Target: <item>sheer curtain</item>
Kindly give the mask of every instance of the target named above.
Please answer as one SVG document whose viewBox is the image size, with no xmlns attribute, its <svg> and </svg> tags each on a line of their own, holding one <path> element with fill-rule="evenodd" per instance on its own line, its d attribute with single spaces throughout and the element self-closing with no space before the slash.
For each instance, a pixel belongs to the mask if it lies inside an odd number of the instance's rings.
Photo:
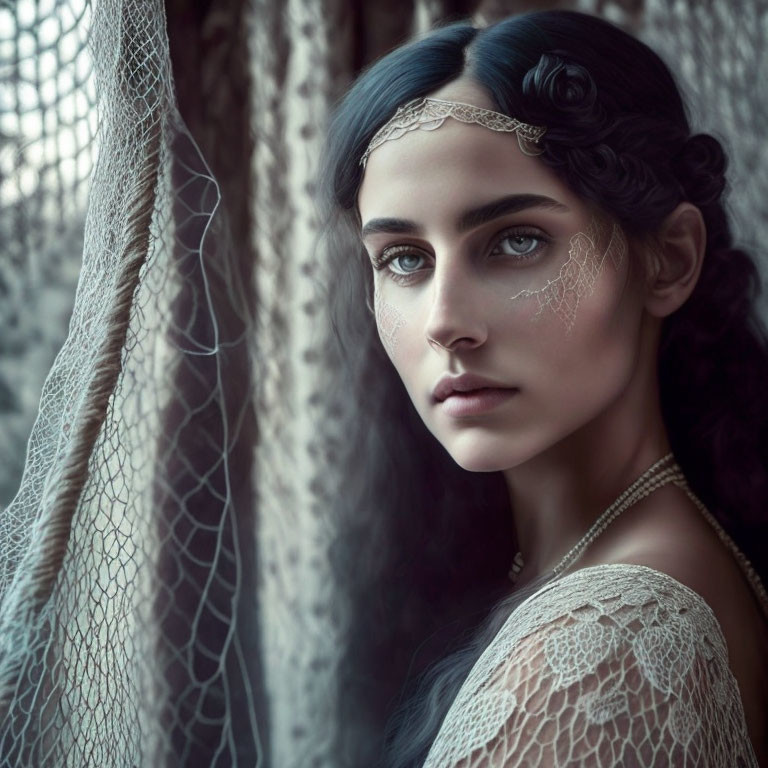
<svg viewBox="0 0 768 768">
<path fill-rule="evenodd" d="M 28 117 L 16 126 L 25 154 L 10 176 L 52 164 L 55 178 L 77 189 L 67 154 L 69 133 L 82 140 L 78 118 L 95 128 L 81 267 L 68 333 L 46 379 L 18 493 L 4 511 L 0 523 L 0 703 L 0 749 L 3 765 L 226 765 L 254 762 L 261 752 L 256 611 L 251 595 L 256 569 L 251 455 L 256 433 L 247 342 L 252 324 L 252 291 L 240 276 L 218 183 L 177 111 L 162 2 L 107 0 L 92 5 L 72 3 L 24 3 L 4 9 L 3 30 L 12 29 L 19 48 L 7 65 L 17 78 L 18 102 Z M 39 67 L 50 50 L 59 62 L 33 89 L 21 87 L 25 71 Z M 67 88 L 85 95 L 85 103 L 65 110 Z M 13 204 L 33 212 L 22 185 Z M 38 123 L 44 138 L 25 144 Z M 23 255 L 34 253 L 34 243 L 26 243 Z M 50 180 L 38 171 L 41 190 Z"/>
<path fill-rule="evenodd" d="M 0 155 L 0 320 L 0 400 L 3 488 L 19 487 L 0 514 L 0 763 L 10 766 L 337 766 L 357 764 L 339 748 L 340 735 L 359 727 L 361 735 L 381 729 L 382 722 L 339 722 L 336 709 L 347 693 L 337 682 L 351 616 L 328 560 L 349 478 L 379 456 L 347 454 L 347 437 L 358 426 L 323 306 L 327 273 L 315 200 L 317 164 L 329 111 L 357 70 L 396 44 L 441 20 L 474 14 L 478 24 L 543 4 L 420 1 L 383 4 L 347 0 L 213 1 L 194 6 L 170 0 L 20 0 L 0 8 Z M 601 2 L 558 4 L 597 13 L 631 26 L 664 53 L 703 109 L 695 126 L 723 135 L 733 155 L 733 205 L 743 241 L 760 244 L 768 170 L 760 145 L 766 114 L 764 59 L 767 3 Z M 33 370 L 49 366 L 41 392 Z"/>
</svg>

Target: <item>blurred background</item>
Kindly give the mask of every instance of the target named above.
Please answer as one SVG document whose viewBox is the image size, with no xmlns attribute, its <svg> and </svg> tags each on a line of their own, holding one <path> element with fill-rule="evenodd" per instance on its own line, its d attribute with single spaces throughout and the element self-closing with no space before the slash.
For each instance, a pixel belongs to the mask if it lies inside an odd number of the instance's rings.
<svg viewBox="0 0 768 768">
<path fill-rule="evenodd" d="M 552 3 L 516 0 L 251 0 L 0 0 L 0 638 L 0 691 L 7 718 L 0 731 L 2 765 L 271 765 L 276 767 L 364 765 L 344 752 L 336 705 L 345 629 L 353 619 L 338 592 L 327 556 L 336 533 L 328 505 L 337 503 L 344 480 L 343 437 L 354 412 L 336 391 L 335 360 L 324 352 L 330 329 L 321 325 L 323 263 L 316 250 L 321 227 L 315 204 L 317 163 L 330 110 L 360 70 L 395 46 L 447 20 L 471 19 L 480 26 L 526 10 L 566 8 L 606 17 L 649 43 L 669 63 L 692 107 L 692 125 L 721 139 L 731 157 L 729 201 L 737 242 L 764 259 L 768 217 L 768 158 L 763 147 L 768 119 L 768 1 L 762 0 L 578 0 Z M 384 710 L 371 705 L 366 728 L 378 733 Z"/>
</svg>

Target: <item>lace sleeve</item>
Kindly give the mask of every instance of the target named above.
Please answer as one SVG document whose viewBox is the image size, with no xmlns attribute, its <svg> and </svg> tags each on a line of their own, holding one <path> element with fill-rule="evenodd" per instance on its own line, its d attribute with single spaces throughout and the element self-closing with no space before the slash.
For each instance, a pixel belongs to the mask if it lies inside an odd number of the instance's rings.
<svg viewBox="0 0 768 768">
<path fill-rule="evenodd" d="M 553 766 L 737 766 L 759 768 L 748 735 L 737 683 L 729 668 L 725 641 L 714 613 L 699 595 L 665 574 L 643 566 L 605 565 L 580 570 L 546 587 L 525 601 L 511 616 L 476 663 L 445 718 L 423 768 L 507 768 Z"/>
</svg>

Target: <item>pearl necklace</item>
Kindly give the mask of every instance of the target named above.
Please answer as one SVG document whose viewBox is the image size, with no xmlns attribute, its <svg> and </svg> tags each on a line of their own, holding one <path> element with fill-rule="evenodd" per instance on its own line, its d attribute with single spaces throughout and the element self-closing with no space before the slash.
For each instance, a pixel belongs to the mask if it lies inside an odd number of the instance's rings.
<svg viewBox="0 0 768 768">
<path fill-rule="evenodd" d="M 553 576 L 557 578 L 580 557 L 592 542 L 602 534 L 609 524 L 615 520 L 620 514 L 640 500 L 659 488 L 670 483 L 677 485 L 686 493 L 732 554 L 758 597 L 763 611 L 768 619 L 768 593 L 751 563 L 704 505 L 690 489 L 680 467 L 675 461 L 672 453 L 668 453 L 654 464 L 632 483 L 596 520 L 583 536 L 569 551 L 552 570 Z M 513 583 L 517 582 L 518 575 L 524 564 L 521 552 L 517 552 L 508 576 Z"/>
<path fill-rule="evenodd" d="M 669 453 L 649 468 L 615 499 L 613 503 L 598 517 L 590 528 L 553 569 L 554 575 L 558 576 L 572 564 L 597 537 L 602 534 L 606 527 L 624 511 L 641 499 L 648 495 L 654 490 L 672 481 L 670 474 L 670 467 L 664 468 L 673 458 L 673 454 Z M 515 583 L 524 563 L 521 552 L 516 553 L 509 575 L 510 580 Z"/>
<path fill-rule="evenodd" d="M 768 593 L 762 581 L 751 562 L 738 547 L 731 537 L 722 527 L 716 519 L 689 487 L 683 474 L 678 465 L 678 472 L 673 482 L 685 492 L 697 507 L 703 516 L 713 528 L 721 540 L 734 556 L 739 566 L 754 590 L 760 602 L 764 615 L 768 620 Z"/>
</svg>

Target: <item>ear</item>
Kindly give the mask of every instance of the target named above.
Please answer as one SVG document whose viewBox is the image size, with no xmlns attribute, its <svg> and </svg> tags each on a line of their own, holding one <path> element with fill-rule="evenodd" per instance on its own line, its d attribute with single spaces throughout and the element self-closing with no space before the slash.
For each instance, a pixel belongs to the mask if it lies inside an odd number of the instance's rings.
<svg viewBox="0 0 768 768">
<path fill-rule="evenodd" d="M 681 202 L 665 219 L 657 233 L 646 290 L 645 307 L 652 316 L 661 318 L 670 315 L 686 301 L 694 289 L 700 275 L 706 244 L 706 229 L 700 209 L 688 202 Z"/>
</svg>

